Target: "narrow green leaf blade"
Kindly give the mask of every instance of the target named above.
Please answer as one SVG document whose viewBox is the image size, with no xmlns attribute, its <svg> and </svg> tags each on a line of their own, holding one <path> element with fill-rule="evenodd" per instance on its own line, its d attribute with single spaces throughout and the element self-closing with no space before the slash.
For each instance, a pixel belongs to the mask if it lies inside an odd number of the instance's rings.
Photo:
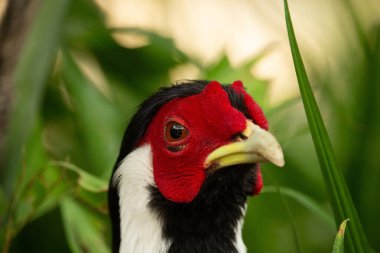
<svg viewBox="0 0 380 253">
<path fill-rule="evenodd" d="M 361 224 L 343 176 L 342 171 L 338 168 L 336 159 L 323 121 L 313 93 L 306 72 L 298 47 L 291 20 L 287 0 L 284 0 L 286 22 L 289 40 L 300 91 L 306 114 L 314 144 L 329 196 L 333 209 L 337 226 L 341 220 L 348 218 L 352 221 L 351 228 L 347 234 L 347 239 L 349 252 L 369 252 L 369 246 Z"/>
<path fill-rule="evenodd" d="M 106 192 L 108 188 L 108 183 L 104 180 L 99 177 L 97 177 L 76 166 L 73 164 L 66 162 L 62 161 L 60 162 L 56 161 L 58 162 L 52 162 L 51 164 L 59 167 L 73 172 L 77 178 L 76 180 L 78 185 L 84 189 L 91 192 L 96 193 Z"/>
<path fill-rule="evenodd" d="M 82 71 L 76 61 L 68 51 L 62 49 L 62 60 L 60 68 L 60 73 L 69 97 L 73 105 L 73 116 L 75 119 L 80 137 L 83 141 L 84 148 L 83 155 L 88 161 L 89 166 L 85 167 L 92 173 L 108 179 L 110 172 L 105 168 L 111 168 L 117 155 L 119 142 L 122 135 L 123 127 L 123 115 L 121 111 L 112 100 L 107 98 L 91 81 Z"/>
<path fill-rule="evenodd" d="M 347 221 L 348 223 L 349 219 L 347 219 L 343 221 L 340 226 L 335 240 L 332 253 L 344 253 L 344 237 Z"/>
<path fill-rule="evenodd" d="M 43 0 L 40 5 L 30 29 L 28 33 L 13 76 L 15 98 L 11 114 L 5 146 L 6 148 L 4 158 L 4 176 L 3 180 L 5 187 L 5 192 L 8 198 L 13 190 L 15 179 L 21 168 L 21 153 L 37 119 L 38 111 L 45 85 L 51 71 L 56 53 L 59 46 L 62 33 L 62 26 L 64 22 L 66 13 L 69 6 L 70 0 L 55 1 Z"/>
<path fill-rule="evenodd" d="M 328 226 L 335 230 L 335 222 L 331 216 L 314 200 L 301 192 L 286 187 L 274 186 L 265 186 L 261 192 L 262 193 L 280 193 L 285 196 L 292 199 L 325 221 Z"/>
<path fill-rule="evenodd" d="M 298 232 L 296 228 L 295 220 L 290 207 L 286 199 L 285 198 L 283 193 L 279 186 L 276 187 L 277 192 L 280 196 L 283 202 L 283 204 L 289 217 L 289 219 L 291 226 L 294 238 L 295 245 L 297 250 L 297 253 L 302 253 L 304 252 L 303 247 L 301 243 L 300 237 Z"/>
<path fill-rule="evenodd" d="M 71 251 L 75 253 L 90 252 L 109 253 L 110 251 L 106 243 L 105 236 L 104 236 L 106 229 L 106 224 L 101 221 L 96 215 L 96 214 L 73 199 L 67 198 L 61 202 L 62 219 L 63 219 L 64 228 Z"/>
</svg>

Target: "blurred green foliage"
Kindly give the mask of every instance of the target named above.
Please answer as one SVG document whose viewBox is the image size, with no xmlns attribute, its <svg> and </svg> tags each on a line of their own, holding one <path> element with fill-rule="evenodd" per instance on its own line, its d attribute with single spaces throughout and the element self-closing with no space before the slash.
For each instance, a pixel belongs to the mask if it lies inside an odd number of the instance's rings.
<svg viewBox="0 0 380 253">
<path fill-rule="evenodd" d="M 14 77 L 17 98 L 11 113 L 1 176 L 0 201 L 0 248 L 4 252 L 110 252 L 110 231 L 107 211 L 106 188 L 113 164 L 116 158 L 124 129 L 139 103 L 157 89 L 170 83 L 169 73 L 175 67 L 190 63 L 198 67 L 203 79 L 215 79 L 225 83 L 239 79 L 243 80 L 249 92 L 264 107 L 273 132 L 283 146 L 287 165 L 283 170 L 265 164 L 263 171 L 266 186 L 260 196 L 250 199 L 244 230 L 244 239 L 250 252 L 331 252 L 337 230 L 331 224 L 332 214 L 300 99 L 296 97 L 273 108 L 268 103 L 269 82 L 253 77 L 249 69 L 265 56 L 264 52 L 238 68 L 232 68 L 226 55 L 212 66 L 204 66 L 178 50 L 172 40 L 151 32 L 131 28 L 113 29 L 106 26 L 104 14 L 91 0 L 61 1 L 43 0 L 25 42 Z M 310 76 L 325 120 L 340 164 L 343 170 L 352 196 L 371 246 L 380 252 L 380 243 L 377 234 L 380 223 L 380 203 L 378 199 L 380 180 L 380 65 L 380 26 L 366 30 L 360 21 L 360 16 L 349 2 L 345 8 L 352 18 L 344 53 L 338 56 L 336 69 L 322 69 L 310 62 Z M 136 33 L 147 37 L 150 44 L 137 48 L 125 48 L 116 42 L 111 33 Z M 98 83 L 83 69 L 83 64 L 99 74 L 104 81 Z"/>
</svg>

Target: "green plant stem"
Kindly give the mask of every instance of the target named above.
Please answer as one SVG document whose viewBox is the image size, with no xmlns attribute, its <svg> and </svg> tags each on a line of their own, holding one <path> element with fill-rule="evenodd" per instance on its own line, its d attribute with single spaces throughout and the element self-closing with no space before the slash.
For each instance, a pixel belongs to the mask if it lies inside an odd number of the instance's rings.
<svg viewBox="0 0 380 253">
<path fill-rule="evenodd" d="M 295 245 L 298 253 L 303 253 L 304 251 L 301 242 L 298 232 L 296 228 L 295 220 L 290 207 L 282 192 L 282 190 L 277 184 L 276 189 L 278 194 L 279 194 L 285 208 L 288 214 L 292 229 L 293 232 Z"/>
</svg>

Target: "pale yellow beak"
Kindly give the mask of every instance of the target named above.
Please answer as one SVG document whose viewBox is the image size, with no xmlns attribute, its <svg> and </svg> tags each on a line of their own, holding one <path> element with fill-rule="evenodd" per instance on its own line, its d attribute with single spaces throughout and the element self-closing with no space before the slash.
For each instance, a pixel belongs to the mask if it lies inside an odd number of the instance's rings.
<svg viewBox="0 0 380 253">
<path fill-rule="evenodd" d="M 284 159 L 282 150 L 278 142 L 272 134 L 256 125 L 250 121 L 247 120 L 247 128 L 241 133 L 243 138 L 239 141 L 222 146 L 218 148 L 208 155 L 205 162 L 205 167 L 214 171 L 224 167 L 240 164 L 266 162 L 270 162 L 280 167 L 284 166 Z"/>
</svg>

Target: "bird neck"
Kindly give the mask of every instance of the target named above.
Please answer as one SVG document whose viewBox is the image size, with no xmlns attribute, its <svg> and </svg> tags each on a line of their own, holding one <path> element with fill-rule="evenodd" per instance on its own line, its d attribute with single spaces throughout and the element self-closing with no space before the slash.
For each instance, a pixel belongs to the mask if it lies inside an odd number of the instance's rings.
<svg viewBox="0 0 380 253">
<path fill-rule="evenodd" d="M 113 177 L 114 183 L 118 189 L 118 200 L 120 223 L 120 234 L 115 234 L 112 236 L 120 238 L 120 244 L 115 247 L 113 253 L 155 252 L 162 253 L 166 253 L 169 247 L 169 242 L 163 239 L 162 232 L 163 223 L 156 213 L 149 208 L 150 194 L 148 186 L 155 185 L 151 165 L 151 148 L 147 145 L 136 149 L 127 156 L 120 164 Z"/>
<path fill-rule="evenodd" d="M 246 253 L 246 248 L 243 242 L 241 232 L 246 209 L 247 193 L 252 190 L 253 175 L 250 167 L 242 168 L 229 168 L 217 174 L 208 177 L 195 199 L 189 203 L 175 203 L 165 198 L 157 188 L 154 182 L 151 164 L 150 146 L 145 146 L 137 149 L 128 155 L 121 164 L 115 177 L 118 185 L 121 226 L 120 227 L 120 253 L 139 252 L 181 253 L 193 252 L 234 253 Z"/>
<path fill-rule="evenodd" d="M 246 205 L 232 206 L 224 205 L 223 202 L 215 203 L 204 203 L 200 206 L 196 203 L 180 204 L 169 201 L 163 197 L 156 187 L 150 187 L 150 191 L 152 196 L 149 206 L 160 218 L 162 225 L 162 235 L 164 239 L 170 243 L 167 252 L 178 253 L 196 252 L 239 253 L 247 252 L 243 241 L 241 232 L 246 209 Z"/>
<path fill-rule="evenodd" d="M 251 166 L 245 166 L 238 168 L 229 168 L 209 176 L 206 180 L 200 191 L 194 200 L 189 203 L 177 203 L 167 200 L 156 187 L 152 186 L 149 187 L 151 198 L 149 204 L 149 208 L 155 212 L 160 218 L 163 225 L 162 230 L 162 235 L 170 244 L 168 252 L 234 252 L 239 253 L 246 252 L 246 248 L 243 242 L 241 232 L 246 209 L 247 196 L 252 190 L 252 183 L 254 176 Z"/>
</svg>

